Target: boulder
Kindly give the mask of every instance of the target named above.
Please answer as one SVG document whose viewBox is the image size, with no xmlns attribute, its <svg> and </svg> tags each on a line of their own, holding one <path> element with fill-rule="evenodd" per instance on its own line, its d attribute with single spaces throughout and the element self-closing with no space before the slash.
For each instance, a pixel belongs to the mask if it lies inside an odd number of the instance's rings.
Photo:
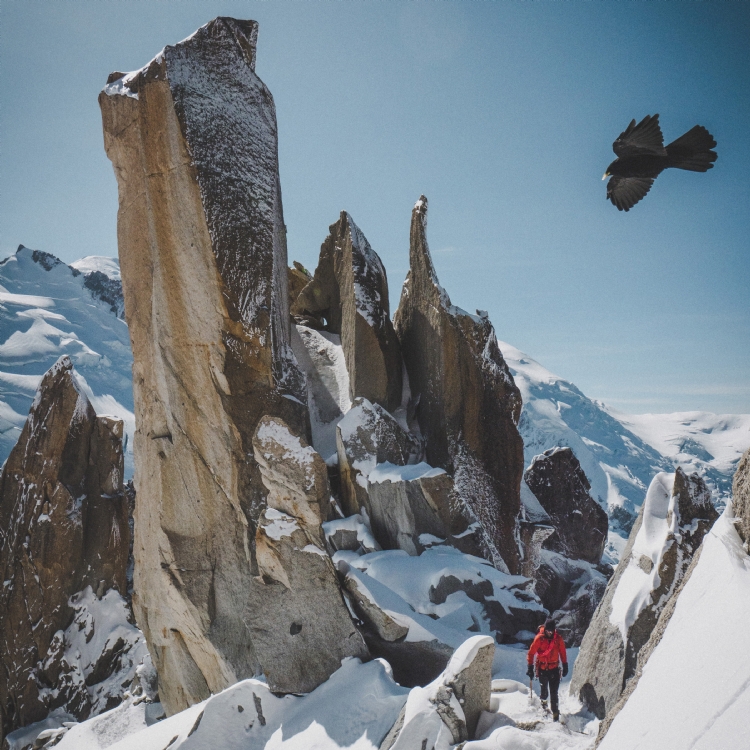
<svg viewBox="0 0 750 750">
<path fill-rule="evenodd" d="M 290 305 L 293 305 L 303 288 L 311 281 L 312 277 L 305 267 L 297 261 L 294 261 L 292 266 L 287 269 L 287 274 L 289 290 L 289 297 Z"/>
<path fill-rule="evenodd" d="M 311 281 L 301 292 L 292 306 L 292 314 L 302 323 L 318 321 L 330 332 L 340 335 L 349 375 L 351 399 L 361 396 L 392 411 L 402 403 L 402 367 L 399 343 L 391 323 L 387 279 L 383 264 L 349 214 L 342 211 L 339 221 L 329 227 L 329 235 L 321 246 L 318 266 Z"/>
<path fill-rule="evenodd" d="M 492 663 L 494 655 L 494 641 L 486 636 L 475 636 L 468 640 L 454 653 L 444 671 L 427 686 L 413 688 L 394 726 L 380 745 L 380 750 L 413 750 L 417 748 L 444 748 L 473 739 L 481 712 L 490 710 Z"/>
<path fill-rule="evenodd" d="M 577 696 L 601 720 L 612 710 L 621 694 L 650 651 L 644 650 L 663 612 L 674 608 L 670 603 L 684 579 L 691 562 L 705 535 L 718 516 L 710 501 L 711 495 L 704 481 L 696 474 L 687 476 L 679 467 L 674 474 L 658 473 L 652 482 L 619 564 L 583 638 L 571 681 L 570 693 Z"/>
<path fill-rule="evenodd" d="M 332 562 L 325 550 L 321 521 L 328 519 L 331 507 L 325 464 L 317 453 L 301 438 L 294 435 L 281 419 L 263 417 L 253 439 L 253 448 L 268 491 L 268 506 L 260 516 L 255 539 L 258 577 L 254 593 L 258 606 L 247 617 L 257 656 L 270 688 L 275 693 L 308 693 L 325 681 L 340 667 L 342 659 L 350 656 L 367 658 L 368 653 L 363 640 L 353 623 L 343 598 Z"/>
<path fill-rule="evenodd" d="M 357 514 L 363 508 L 369 512 L 367 481 L 370 473 L 378 463 L 390 463 L 401 467 L 419 462 L 422 454 L 422 446 L 419 440 L 407 431 L 382 407 L 361 397 L 354 400 L 351 408 L 336 426 L 336 442 L 340 475 L 342 508 L 345 515 Z"/>
<path fill-rule="evenodd" d="M 738 465 L 733 482 L 733 494 L 732 509 L 736 518 L 735 525 L 746 546 L 750 544 L 750 448 L 742 457 Z"/>
<path fill-rule="evenodd" d="M 103 121 L 105 148 L 119 182 L 118 241 L 126 316 L 132 344 L 135 421 L 134 450 L 136 469 L 134 608 L 158 670 L 161 699 L 169 716 L 260 669 L 246 614 L 258 610 L 252 582 L 258 574 L 254 551 L 255 528 L 265 505 L 266 492 L 252 448 L 252 436 L 263 415 L 279 416 L 300 436 L 309 430 L 304 381 L 291 349 L 286 240 L 278 168 L 277 124 L 272 94 L 254 72 L 258 23 L 218 17 L 175 46 L 168 46 L 141 70 L 125 75 L 113 73 L 99 98 Z"/>
<path fill-rule="evenodd" d="M 596 564 L 600 562 L 608 534 L 608 518 L 606 512 L 589 494 L 590 484 L 572 450 L 568 447 L 558 447 L 546 451 L 534 458 L 524 475 L 524 480 L 550 518 L 550 523 L 557 531 L 545 541 L 544 546 L 570 558 L 583 560 Z"/>
<path fill-rule="evenodd" d="M 307 400 L 310 410 L 312 442 L 316 450 L 330 464 L 336 461 L 337 448 L 336 439 L 336 426 L 346 412 L 350 409 L 349 379 L 340 335 L 302 325 L 297 325 L 292 328 L 292 347 L 296 358 L 306 377 L 307 391 Z"/>
<path fill-rule="evenodd" d="M 427 200 L 422 196 L 412 211 L 410 246 L 410 267 L 394 322 L 403 354 L 420 430 L 426 441 L 426 459 L 430 465 L 444 469 L 453 476 L 457 492 L 482 525 L 487 536 L 486 555 L 501 569 L 515 573 L 521 567 L 517 539 L 517 520 L 520 508 L 520 487 L 523 470 L 523 444 L 517 428 L 521 407 L 521 395 L 499 349 L 493 327 L 485 313 L 472 315 L 451 304 L 448 294 L 439 284 L 426 239 Z"/>
<path fill-rule="evenodd" d="M 4 466 L 0 480 L 0 569 L 4 583 L 0 592 L 0 710 L 3 734 L 44 718 L 51 709 L 63 708 L 83 720 L 93 709 L 104 710 L 94 699 L 96 686 L 118 670 L 118 654 L 95 665 L 79 681 L 60 678 L 76 671 L 65 651 L 65 631 L 74 619 L 78 599 L 85 595 L 99 600 L 112 590 L 114 600 L 127 595 L 126 573 L 129 543 L 128 508 L 123 489 L 123 422 L 111 417 L 97 416 L 75 374 L 71 360 L 64 355 L 43 377 L 19 439 Z M 90 646 L 90 658 L 100 661 L 97 642 Z M 123 607 L 121 620 L 128 621 Z"/>
<path fill-rule="evenodd" d="M 385 462 L 379 464 L 368 474 L 367 489 L 367 506 L 373 534 L 384 549 L 401 549 L 412 555 L 417 555 L 436 543 L 447 542 L 470 554 L 480 554 L 482 536 L 475 520 L 455 493 L 453 480 L 443 469 L 436 469 L 425 463 L 403 466 Z"/>
</svg>

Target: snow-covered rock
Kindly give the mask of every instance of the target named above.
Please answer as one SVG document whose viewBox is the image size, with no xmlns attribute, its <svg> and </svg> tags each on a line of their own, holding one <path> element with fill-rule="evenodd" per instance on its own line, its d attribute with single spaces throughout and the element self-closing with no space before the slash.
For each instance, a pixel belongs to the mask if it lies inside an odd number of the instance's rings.
<svg viewBox="0 0 750 750">
<path fill-rule="evenodd" d="M 520 487 L 523 468 L 523 443 L 517 427 L 521 409 L 521 395 L 499 349 L 492 324 L 484 314 L 472 315 L 451 304 L 448 294 L 439 284 L 426 239 L 427 200 L 422 196 L 413 209 L 410 234 L 410 268 L 393 322 L 401 344 L 412 396 L 418 400 L 416 415 L 421 432 L 426 440 L 426 457 L 429 464 L 447 470 L 453 477 L 457 494 L 483 526 L 489 544 L 485 553 L 499 569 L 514 573 L 520 570 L 517 520 L 520 508 Z"/>
<path fill-rule="evenodd" d="M 318 264 L 312 279 L 293 302 L 291 310 L 299 322 L 310 323 L 331 333 L 340 335 L 349 378 L 349 394 L 351 399 L 361 396 L 390 410 L 396 409 L 402 401 L 402 365 L 399 344 L 391 322 L 387 276 L 381 260 L 348 213 L 342 211 L 339 220 L 329 228 L 329 235 L 322 244 Z"/>
<path fill-rule="evenodd" d="M 428 685 L 412 689 L 394 727 L 390 731 L 381 746 L 381 750 L 412 750 L 422 747 L 434 750 L 447 750 L 457 744 L 473 739 L 480 714 L 490 708 L 492 665 L 495 645 L 493 640 L 485 636 L 474 636 L 463 643 L 454 653 L 444 671 Z"/>
<path fill-rule="evenodd" d="M 59 750 L 164 750 L 165 746 L 172 750 L 245 750 L 249 748 L 287 750 L 340 750 L 347 748 L 359 750 L 377 750 L 396 719 L 409 693 L 394 682 L 387 664 L 378 659 L 365 663 L 350 658 L 345 660 L 331 678 L 307 695 L 276 696 L 264 681 L 255 678 L 242 681 L 203 702 L 150 726 L 146 726 L 144 704 L 129 700 L 121 707 L 69 729 L 58 746 Z"/>
<path fill-rule="evenodd" d="M 614 708 L 620 695 L 637 670 L 648 659 L 650 652 L 649 640 L 661 616 L 678 590 L 705 535 L 717 517 L 708 488 L 697 474 L 687 476 L 680 468 L 673 474 L 660 473 L 653 480 L 621 560 L 585 635 L 573 675 L 571 689 L 592 712 L 602 719 Z"/>
<path fill-rule="evenodd" d="M 358 514 L 363 507 L 369 514 L 368 477 L 380 462 L 401 466 L 419 463 L 424 448 L 420 441 L 402 427 L 392 415 L 379 405 L 360 397 L 355 400 L 350 409 L 336 426 L 336 442 L 341 485 L 341 500 L 345 515 Z"/>
<path fill-rule="evenodd" d="M 44 376 L 18 442 L 4 465 L 0 481 L 0 569 L 3 583 L 0 592 L 0 710 L 3 734 L 43 719 L 51 709 L 62 708 L 80 719 L 120 701 L 122 687 L 113 676 L 132 678 L 133 663 L 123 655 L 135 648 L 140 634 L 127 620 L 128 608 L 122 597 L 127 593 L 126 573 L 129 543 L 128 507 L 123 488 L 122 422 L 111 417 L 97 416 L 73 370 L 72 360 L 64 355 Z"/>
<path fill-rule="evenodd" d="M 344 584 L 351 597 L 355 612 L 363 620 L 365 637 L 372 653 L 385 658 L 392 664 L 396 678 L 403 685 L 424 685 L 435 678 L 445 667 L 455 649 L 469 637 L 478 632 L 495 636 L 500 642 L 529 638 L 547 615 L 536 596 L 527 590 L 532 583 L 529 579 L 502 573 L 485 560 L 465 554 L 450 546 L 435 546 L 414 557 L 399 549 L 360 555 L 340 551 L 333 557 L 344 577 Z"/>
<path fill-rule="evenodd" d="M 707 750 L 748 747 L 748 718 L 750 711 L 750 650 L 741 647 L 750 622 L 750 559 L 734 526 L 730 504 L 706 536 L 698 559 L 691 567 L 690 575 L 680 593 L 668 622 L 660 624 L 659 637 L 632 693 L 612 722 L 599 747 L 603 750 Z"/>
<path fill-rule="evenodd" d="M 330 498 L 325 465 L 321 457 L 302 439 L 292 434 L 282 420 L 264 416 L 253 439 L 254 453 L 268 491 L 268 505 L 259 518 L 255 538 L 255 545 L 258 574 L 251 589 L 245 593 L 251 603 L 245 616 L 257 657 L 270 689 L 277 693 L 298 693 L 309 692 L 325 681 L 347 657 L 367 657 L 368 653 L 363 640 L 353 623 L 343 599 L 332 562 L 325 550 L 321 521 L 330 517 Z"/>
<path fill-rule="evenodd" d="M 132 441 L 134 429 L 131 368 L 132 360 L 127 326 L 111 309 L 112 305 L 87 284 L 86 265 L 79 269 L 76 263 L 68 266 L 51 254 L 19 246 L 16 253 L 0 262 L 0 464 L 5 461 L 19 437 L 28 412 L 44 373 L 62 355 L 68 355 L 76 368 L 78 379 L 97 413 L 113 415 L 123 421 L 126 435 L 125 466 L 126 478 L 133 475 Z M 96 271 L 104 276 L 101 282 L 117 291 L 119 287 L 119 268 L 116 259 L 98 259 Z"/>
<path fill-rule="evenodd" d="M 373 532 L 384 549 L 402 549 L 413 556 L 429 547 L 444 543 L 450 544 L 468 554 L 481 555 L 486 535 L 455 490 L 453 479 L 442 469 L 436 469 L 423 462 L 415 465 L 398 466 L 386 462 L 378 464 L 368 475 L 367 493 L 369 516 Z"/>
<path fill-rule="evenodd" d="M 118 238 L 126 316 L 134 354 L 133 383 L 137 431 L 135 435 L 136 477 L 134 607 L 158 669 L 161 699 L 169 714 L 210 696 L 240 679 L 257 674 L 260 667 L 247 622 L 257 570 L 252 541 L 267 493 L 251 449 L 252 434 L 263 415 L 280 416 L 298 436 L 306 434 L 308 419 L 304 381 L 291 350 L 286 241 L 278 168 L 277 124 L 272 96 L 254 71 L 258 23 L 221 17 L 212 21 L 178 44 L 167 47 L 141 70 L 128 75 L 112 74 L 100 96 L 106 153 L 114 165 L 119 191 Z"/>
</svg>

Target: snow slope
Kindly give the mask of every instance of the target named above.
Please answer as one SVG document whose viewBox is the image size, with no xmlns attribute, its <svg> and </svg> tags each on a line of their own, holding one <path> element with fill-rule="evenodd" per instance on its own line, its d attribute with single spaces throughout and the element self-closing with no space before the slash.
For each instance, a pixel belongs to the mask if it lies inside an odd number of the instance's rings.
<svg viewBox="0 0 750 750">
<path fill-rule="evenodd" d="M 642 415 L 626 415 L 587 397 L 573 384 L 555 375 L 524 353 L 507 343 L 499 342 L 501 350 L 521 391 L 524 403 L 519 428 L 524 440 L 526 465 L 535 455 L 558 445 L 572 448 L 592 486 L 592 495 L 608 510 L 611 521 L 623 520 L 622 532 L 628 530 L 627 514 L 634 516 L 642 503 L 653 476 L 660 471 L 673 471 L 678 464 L 688 472 L 696 471 L 704 477 L 718 506 L 722 507 L 731 495 L 731 479 L 740 456 L 750 445 L 750 415 L 716 415 L 704 412 Z"/>
<path fill-rule="evenodd" d="M 750 619 L 750 560 L 732 523 L 730 504 L 704 540 L 700 558 L 681 594 L 662 638 L 650 657 L 636 688 L 614 721 L 600 746 L 600 750 L 714 750 L 718 748 L 750 749 L 748 722 L 750 715 L 750 651 L 745 645 Z"/>
<path fill-rule="evenodd" d="M 114 415 L 124 420 L 128 444 L 125 456 L 125 477 L 133 476 L 132 437 L 134 429 L 130 342 L 126 324 L 113 312 L 111 303 L 98 297 L 86 285 L 85 272 L 115 273 L 116 259 L 83 258 L 81 271 L 63 263 L 52 255 L 20 246 L 15 254 L 0 262 L 0 462 L 4 462 L 18 438 L 42 375 L 63 353 L 70 356 L 89 399 L 99 415 Z"/>
</svg>

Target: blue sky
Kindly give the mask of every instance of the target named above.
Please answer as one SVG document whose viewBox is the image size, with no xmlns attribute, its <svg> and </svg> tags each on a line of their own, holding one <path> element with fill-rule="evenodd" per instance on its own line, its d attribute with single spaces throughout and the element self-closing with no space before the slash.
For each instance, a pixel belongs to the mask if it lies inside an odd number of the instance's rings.
<svg viewBox="0 0 750 750">
<path fill-rule="evenodd" d="M 750 413 L 750 2 L 372 2 L 227 2 L 175 0 L 2 0 L 0 14 L 0 257 L 13 252 L 19 243 L 51 252 L 69 262 L 88 254 L 116 255 L 117 184 L 103 148 L 97 96 L 110 71 L 139 69 L 166 44 L 175 43 L 218 14 L 260 21 L 257 71 L 275 96 L 279 124 L 281 177 L 290 257 L 314 269 L 320 245 L 341 210 L 348 210 L 387 265 L 394 311 L 408 264 L 408 232 L 411 207 L 422 192 L 431 200 L 428 234 L 439 277 L 456 305 L 488 310 L 498 334 L 592 396 L 627 412 L 694 410 Z M 610 144 L 632 119 L 657 112 L 668 142 L 698 123 L 707 126 L 718 142 L 717 167 L 705 175 L 670 170 L 659 177 L 650 194 L 626 215 L 607 202 L 601 176 L 613 157 Z"/>
</svg>

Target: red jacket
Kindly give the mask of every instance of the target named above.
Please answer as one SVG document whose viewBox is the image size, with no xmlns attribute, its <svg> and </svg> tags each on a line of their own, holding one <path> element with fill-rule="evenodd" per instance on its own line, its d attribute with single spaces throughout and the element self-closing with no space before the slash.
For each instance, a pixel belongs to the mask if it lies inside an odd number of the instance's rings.
<svg viewBox="0 0 750 750">
<path fill-rule="evenodd" d="M 528 664 L 533 664 L 535 654 L 538 669 L 551 669 L 558 668 L 560 660 L 564 665 L 568 662 L 565 645 L 563 639 L 556 631 L 551 639 L 547 638 L 544 631 L 544 625 L 539 627 L 539 631 L 529 649 L 527 657 Z"/>
</svg>

